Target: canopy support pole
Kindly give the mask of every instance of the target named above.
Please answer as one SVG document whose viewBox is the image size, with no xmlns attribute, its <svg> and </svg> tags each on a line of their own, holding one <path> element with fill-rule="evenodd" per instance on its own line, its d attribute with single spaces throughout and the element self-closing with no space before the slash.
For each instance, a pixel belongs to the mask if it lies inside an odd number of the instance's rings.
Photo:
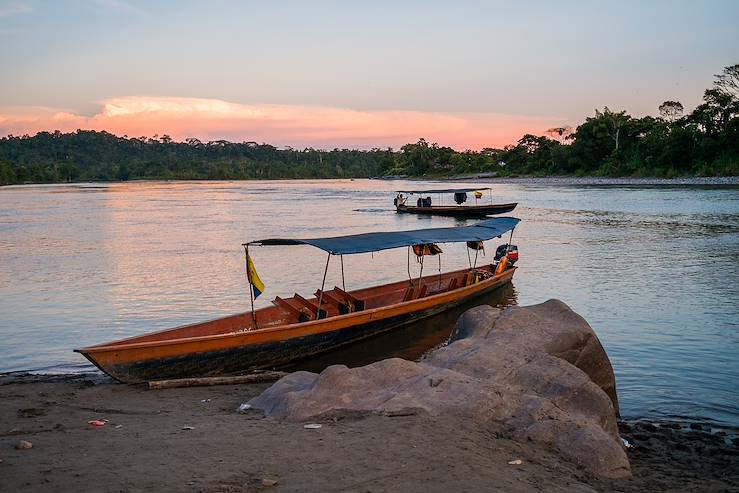
<svg viewBox="0 0 739 493">
<path fill-rule="evenodd" d="M 343 254 L 340 255 L 341 267 L 342 284 L 342 288 L 345 292 L 346 290 L 345 279 L 344 275 L 344 271 Z"/>
<path fill-rule="evenodd" d="M 418 287 L 420 291 L 422 279 L 422 275 L 424 263 L 424 259 L 425 255 L 423 255 L 423 251 L 422 249 L 422 254 L 420 260 L 420 269 L 418 283 Z"/>
<path fill-rule="evenodd" d="M 410 269 L 410 254 L 411 248 L 412 247 L 408 246 L 407 255 L 407 269 L 409 280 L 409 282 L 412 286 L 412 277 Z"/>
<path fill-rule="evenodd" d="M 506 254 L 510 251 L 510 247 L 512 242 L 513 233 L 515 229 L 514 227 L 511 231 L 507 248 L 506 249 Z"/>
<path fill-rule="evenodd" d="M 437 254 L 438 258 L 439 267 L 438 272 L 439 272 L 438 277 L 438 283 L 437 290 L 441 290 L 441 254 Z"/>
<path fill-rule="evenodd" d="M 327 260 L 324 272 L 321 288 L 318 301 L 318 305 L 316 315 L 316 321 L 320 318 L 321 307 L 326 278 L 327 276 L 327 272 L 331 256 L 331 254 L 329 251 L 327 258 Z"/>
<path fill-rule="evenodd" d="M 257 321 L 254 309 L 254 299 L 253 286 L 249 269 L 249 259 L 248 244 L 244 244 L 245 252 L 245 258 L 246 260 L 245 265 L 248 283 L 249 285 L 249 292 L 250 298 L 251 312 L 253 324 L 255 329 L 258 329 Z"/>
</svg>

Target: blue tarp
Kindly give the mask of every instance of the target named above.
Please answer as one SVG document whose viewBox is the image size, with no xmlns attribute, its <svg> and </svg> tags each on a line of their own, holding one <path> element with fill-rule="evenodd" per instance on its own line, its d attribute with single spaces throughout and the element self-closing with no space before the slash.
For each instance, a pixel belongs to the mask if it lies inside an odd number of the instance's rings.
<svg viewBox="0 0 739 493">
<path fill-rule="evenodd" d="M 483 187 L 479 188 L 467 188 L 445 189 L 416 190 L 400 190 L 396 191 L 397 193 L 418 194 L 444 194 L 463 193 L 472 192 L 480 190 L 493 190 L 490 188 Z"/>
<path fill-rule="evenodd" d="M 304 244 L 311 245 L 333 254 L 356 254 L 430 243 L 446 243 L 488 240 L 502 235 L 516 227 L 521 219 L 510 217 L 499 217 L 480 222 L 471 226 L 423 229 L 408 231 L 386 232 L 377 232 L 325 238 L 303 239 L 281 239 L 277 238 L 260 240 L 248 243 L 252 245 L 299 245 Z"/>
</svg>

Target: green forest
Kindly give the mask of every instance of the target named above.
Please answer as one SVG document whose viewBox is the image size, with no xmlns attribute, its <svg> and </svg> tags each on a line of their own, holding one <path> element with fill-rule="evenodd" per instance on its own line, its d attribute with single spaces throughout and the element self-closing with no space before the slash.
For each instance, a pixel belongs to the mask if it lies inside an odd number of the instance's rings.
<svg viewBox="0 0 739 493">
<path fill-rule="evenodd" d="M 501 176 L 559 176 L 563 175 L 620 177 L 739 176 L 739 68 L 738 64 L 724 68 L 716 77 L 712 87 L 705 90 L 701 104 L 687 115 L 679 101 L 665 101 L 657 108 L 659 116 L 632 117 L 624 111 L 598 110 L 577 127 L 550 128 L 545 135 L 525 135 L 515 144 L 502 149 L 486 148 L 480 151 L 459 151 L 420 139 L 399 149 L 333 150 L 278 148 L 266 143 L 217 141 L 205 142 L 192 138 L 178 143 L 167 135 L 135 138 L 120 137 L 107 132 L 79 130 L 71 133 L 40 132 L 34 136 L 7 136 L 0 139 L 0 185 L 27 183 L 51 183 L 85 181 L 123 181 L 135 179 L 275 179 L 404 176 L 438 176 L 488 172 Z"/>
</svg>

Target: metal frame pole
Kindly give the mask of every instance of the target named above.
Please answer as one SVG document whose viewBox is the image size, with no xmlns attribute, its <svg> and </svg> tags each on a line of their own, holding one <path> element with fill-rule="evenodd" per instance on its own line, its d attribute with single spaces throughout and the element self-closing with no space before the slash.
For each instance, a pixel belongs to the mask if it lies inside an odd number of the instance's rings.
<svg viewBox="0 0 739 493">
<path fill-rule="evenodd" d="M 323 291 L 325 287 L 325 283 L 327 275 L 327 272 L 331 256 L 330 251 L 328 254 L 322 282 L 321 289 L 318 301 L 318 305 L 316 315 L 316 320 L 318 320 L 320 316 L 321 307 L 323 295 Z"/>
<path fill-rule="evenodd" d="M 510 247 L 512 242 L 513 233 L 515 229 L 514 227 L 511 231 L 507 248 L 506 249 L 506 254 L 510 251 Z"/>
</svg>

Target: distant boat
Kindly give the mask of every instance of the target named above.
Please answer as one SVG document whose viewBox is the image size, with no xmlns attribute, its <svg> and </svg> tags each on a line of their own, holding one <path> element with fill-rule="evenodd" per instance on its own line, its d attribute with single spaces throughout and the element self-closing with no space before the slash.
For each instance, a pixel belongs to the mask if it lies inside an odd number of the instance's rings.
<svg viewBox="0 0 739 493">
<path fill-rule="evenodd" d="M 325 272 L 321 288 L 309 299 L 296 294 L 290 298 L 274 298 L 273 306 L 254 310 L 250 311 L 226 317 L 75 350 L 83 355 L 104 372 L 119 381 L 133 383 L 162 379 L 220 375 L 275 367 L 397 328 L 442 312 L 494 290 L 511 281 L 518 256 L 517 248 L 509 243 L 499 246 L 492 264 L 478 266 L 471 263 L 469 269 L 423 276 L 424 255 L 437 255 L 442 252 L 436 243 L 467 242 L 470 249 L 481 250 L 482 242 L 510 232 L 511 237 L 519 219 L 506 217 L 486 220 L 473 226 L 372 233 L 318 239 L 265 239 L 244 244 L 251 296 L 258 296 L 250 268 L 249 245 L 312 245 L 328 252 L 326 272 L 332 255 L 342 256 L 342 285 L 344 280 L 343 255 L 372 252 L 408 246 L 409 279 L 383 285 L 350 291 L 337 287 L 325 291 Z M 410 248 L 418 257 L 422 267 L 418 278 L 410 278 Z"/>
<path fill-rule="evenodd" d="M 507 213 L 515 209 L 518 203 L 512 203 L 492 204 L 492 188 L 458 188 L 454 189 L 408 190 L 398 191 L 394 201 L 396 212 L 427 215 L 436 215 L 469 218 L 483 218 L 487 216 Z M 440 198 L 444 195 L 451 194 L 458 205 L 432 205 L 432 193 Z M 489 191 L 491 195 L 491 204 L 479 204 L 479 200 L 483 195 L 483 190 Z M 460 205 L 467 201 L 469 192 L 473 192 L 475 199 L 475 204 L 469 205 Z M 418 195 L 415 205 L 407 203 L 412 195 Z"/>
</svg>

